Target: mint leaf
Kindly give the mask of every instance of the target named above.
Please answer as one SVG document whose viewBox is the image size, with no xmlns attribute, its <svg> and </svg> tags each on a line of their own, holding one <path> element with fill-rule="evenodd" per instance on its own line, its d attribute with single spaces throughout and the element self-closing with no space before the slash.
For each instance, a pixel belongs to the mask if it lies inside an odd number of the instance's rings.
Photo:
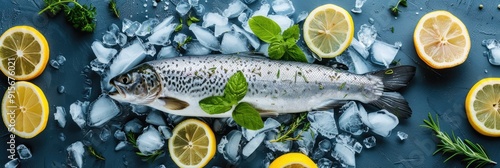
<svg viewBox="0 0 500 168">
<path fill-rule="evenodd" d="M 264 127 L 264 124 L 260 115 L 259 112 L 248 103 L 244 102 L 238 104 L 232 114 L 232 116 L 235 122 L 241 126 L 248 129 L 252 130 L 256 130 L 260 129 Z"/>
<path fill-rule="evenodd" d="M 300 30 L 298 25 L 292 25 L 294 26 L 290 27 L 283 32 L 283 38 L 286 39 L 292 39 L 299 40 L 300 34 Z"/>
<path fill-rule="evenodd" d="M 286 60 L 302 62 L 308 62 L 306 57 L 302 50 L 297 45 L 293 45 L 293 46 L 286 49 L 285 57 L 284 59 Z"/>
<path fill-rule="evenodd" d="M 230 77 L 225 87 L 224 92 L 224 97 L 225 99 L 233 104 L 235 104 L 239 101 L 243 99 L 243 98 L 246 94 L 248 89 L 248 84 L 245 77 L 241 71 L 238 71 Z"/>
<path fill-rule="evenodd" d="M 265 42 L 270 43 L 274 41 L 274 38 L 281 33 L 281 29 L 277 23 L 276 23 L 272 20 L 266 17 L 262 16 L 253 16 L 255 17 L 250 18 L 248 22 L 249 25 L 253 33 L 260 39 Z"/>
<path fill-rule="evenodd" d="M 292 38 L 288 38 L 287 40 L 286 38 L 285 45 L 288 47 L 286 48 L 290 48 L 296 45 L 297 40 L 296 40 Z"/>
<path fill-rule="evenodd" d="M 285 45 L 279 42 L 270 43 L 270 44 L 268 48 L 268 53 L 270 58 L 276 60 L 281 59 L 283 56 L 285 52 Z"/>
<path fill-rule="evenodd" d="M 205 98 L 201 100 L 200 99 L 199 105 L 203 111 L 204 111 L 209 114 L 220 114 L 229 111 L 232 107 L 233 104 L 232 104 L 225 100 L 225 98 L 221 96 L 213 96 Z"/>
</svg>

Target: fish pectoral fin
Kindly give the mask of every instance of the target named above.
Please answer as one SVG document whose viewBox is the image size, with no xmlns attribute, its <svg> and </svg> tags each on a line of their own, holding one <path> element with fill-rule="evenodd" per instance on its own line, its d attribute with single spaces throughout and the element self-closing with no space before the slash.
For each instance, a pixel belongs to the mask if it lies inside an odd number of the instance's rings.
<svg viewBox="0 0 500 168">
<path fill-rule="evenodd" d="M 164 102 L 164 107 L 171 110 L 180 110 L 184 109 L 190 105 L 190 104 L 182 100 L 176 99 L 178 98 L 168 97 L 160 97 L 159 100 L 163 102 Z"/>
<path fill-rule="evenodd" d="M 325 110 L 330 110 L 341 105 L 346 103 L 346 101 L 338 100 L 330 100 L 325 102 L 324 102 L 319 105 L 311 110 L 315 110 L 322 111 Z"/>
<path fill-rule="evenodd" d="M 256 109 L 259 113 L 261 117 L 275 117 L 279 115 L 279 113 L 275 111 L 267 110 L 260 109 Z"/>
</svg>

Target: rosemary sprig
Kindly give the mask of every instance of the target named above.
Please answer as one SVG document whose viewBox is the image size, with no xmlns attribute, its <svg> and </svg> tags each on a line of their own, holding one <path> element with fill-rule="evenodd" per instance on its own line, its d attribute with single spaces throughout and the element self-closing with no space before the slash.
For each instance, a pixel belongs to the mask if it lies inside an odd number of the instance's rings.
<svg viewBox="0 0 500 168">
<path fill-rule="evenodd" d="M 444 162 L 445 162 L 454 157 L 459 155 L 464 156 L 463 161 L 467 162 L 467 168 L 473 164 L 477 167 L 482 167 L 488 164 L 496 164 L 496 162 L 490 159 L 487 155 L 484 149 L 480 144 L 474 143 L 467 139 L 463 140 L 461 138 L 457 137 L 452 133 L 452 137 L 445 133 L 440 130 L 439 121 L 436 115 L 436 120 L 433 119 L 431 114 L 429 112 L 428 116 L 428 120 L 424 120 L 425 125 L 421 125 L 432 130 L 433 130 L 436 135 L 436 137 L 440 139 L 440 144 L 438 144 L 438 148 L 433 154 L 440 152 L 445 153 L 451 153 L 451 156 L 447 158 Z"/>
<path fill-rule="evenodd" d="M 293 141 L 299 140 L 303 137 L 301 137 L 301 133 L 304 131 L 307 131 L 309 128 L 309 122 L 304 123 L 303 121 L 306 119 L 307 115 L 307 113 L 302 113 L 296 118 L 294 122 L 289 125 L 291 126 L 286 127 L 285 125 L 281 125 L 276 139 L 269 141 L 272 142 L 276 142 Z M 303 126 L 299 133 L 294 137 L 292 137 L 292 134 L 297 130 L 300 125 L 304 125 Z"/>
<path fill-rule="evenodd" d="M 120 17 L 120 13 L 118 9 L 117 10 L 116 0 L 111 0 L 109 3 L 108 7 L 109 9 L 114 15 L 115 16 L 118 18 Z"/>
<path fill-rule="evenodd" d="M 98 154 L 92 146 L 87 146 L 88 150 L 89 150 L 90 154 L 98 159 L 102 160 L 106 160 L 105 159 L 102 155 Z"/>
<path fill-rule="evenodd" d="M 151 154 L 145 154 L 139 151 L 135 153 L 141 157 L 143 161 L 146 161 L 151 162 L 155 160 L 162 155 L 164 151 L 162 150 L 158 150 Z M 127 132 L 126 137 L 127 135 L 127 141 L 131 144 L 132 144 L 134 148 L 138 149 L 137 143 L 136 139 L 137 139 L 136 135 L 132 132 Z"/>
</svg>

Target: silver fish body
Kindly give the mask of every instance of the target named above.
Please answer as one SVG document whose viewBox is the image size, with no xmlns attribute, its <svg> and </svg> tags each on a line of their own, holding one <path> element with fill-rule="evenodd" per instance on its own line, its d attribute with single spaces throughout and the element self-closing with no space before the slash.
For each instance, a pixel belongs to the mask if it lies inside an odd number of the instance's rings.
<svg viewBox="0 0 500 168">
<path fill-rule="evenodd" d="M 405 86 L 415 73 L 415 67 L 403 66 L 363 75 L 354 74 L 321 65 L 286 61 L 278 61 L 255 57 L 230 55 L 215 55 L 213 56 L 187 56 L 154 61 L 144 63 L 133 69 L 112 79 L 111 84 L 117 88 L 118 93 L 110 93 L 111 97 L 117 100 L 137 104 L 146 105 L 168 113 L 186 116 L 215 117 L 230 117 L 232 110 L 221 114 L 211 115 L 203 111 L 199 106 L 199 101 L 210 96 L 222 96 L 225 85 L 230 77 L 238 71 L 242 71 L 248 83 L 247 95 L 240 101 L 250 103 L 263 114 L 292 113 L 310 111 L 316 109 L 327 108 L 349 100 L 353 100 L 387 109 L 403 119 L 411 116 L 411 111 L 407 103 L 401 95 L 394 91 Z"/>
</svg>

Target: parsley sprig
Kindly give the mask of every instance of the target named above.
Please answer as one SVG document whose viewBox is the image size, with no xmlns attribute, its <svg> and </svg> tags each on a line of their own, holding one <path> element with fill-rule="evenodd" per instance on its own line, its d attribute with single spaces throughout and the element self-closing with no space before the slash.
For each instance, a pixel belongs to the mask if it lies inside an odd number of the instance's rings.
<svg viewBox="0 0 500 168">
<path fill-rule="evenodd" d="M 432 130 L 433 130 L 439 140 L 440 138 L 440 142 L 438 145 L 438 149 L 433 153 L 435 154 L 439 152 L 452 154 L 443 162 L 445 162 L 454 157 L 459 155 L 464 157 L 463 161 L 467 162 L 467 168 L 473 164 L 477 166 L 475 167 L 480 167 L 484 166 L 488 164 L 496 164 L 496 162 L 490 159 L 487 155 L 484 149 L 480 144 L 474 143 L 467 139 L 463 140 L 459 137 L 456 137 L 453 133 L 451 138 L 447 133 L 441 131 L 440 128 L 438 119 L 434 120 L 429 112 L 428 116 L 428 120 L 424 120 L 425 125 L 421 125 Z"/>
<path fill-rule="evenodd" d="M 392 15 L 397 16 L 398 16 L 400 11 L 398 7 L 400 6 L 398 5 L 404 6 L 402 7 L 407 7 L 407 0 L 398 0 L 398 3 L 397 1 L 396 5 L 390 7 L 390 11 Z"/>
<path fill-rule="evenodd" d="M 270 44 L 268 48 L 268 53 L 270 58 L 276 60 L 286 60 L 302 62 L 307 62 L 307 59 L 304 53 L 296 43 L 299 39 L 300 35 L 300 29 L 298 25 L 294 25 L 286 30 L 281 35 L 281 29 L 279 25 L 275 22 L 267 17 L 261 16 L 255 16 L 249 19 L 248 23 L 251 29 L 256 36 L 263 41 Z"/>
<path fill-rule="evenodd" d="M 86 32 L 93 32 L 96 26 L 95 18 L 96 14 L 96 8 L 90 4 L 89 6 L 78 3 L 77 0 L 44 0 L 46 7 L 37 14 L 41 14 L 47 12 L 52 15 L 57 15 L 60 11 L 64 10 L 64 12 L 68 22 L 75 28 L 81 31 Z"/>
</svg>

